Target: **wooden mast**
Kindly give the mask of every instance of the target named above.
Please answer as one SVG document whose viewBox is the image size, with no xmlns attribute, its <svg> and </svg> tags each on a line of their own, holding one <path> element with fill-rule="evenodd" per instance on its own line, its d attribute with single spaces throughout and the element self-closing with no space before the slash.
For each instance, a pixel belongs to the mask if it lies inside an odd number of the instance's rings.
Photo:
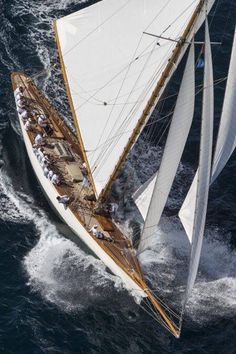
<svg viewBox="0 0 236 354">
<path fill-rule="evenodd" d="M 160 79 L 157 84 L 135 128 L 117 163 L 111 175 L 109 180 L 104 188 L 100 193 L 99 200 L 103 200 L 107 198 L 112 184 L 117 177 L 125 160 L 130 150 L 137 138 L 143 127 L 152 108 L 156 102 L 164 85 L 165 85 L 167 79 L 171 73 L 173 67 L 177 61 L 181 53 L 182 47 L 184 46 L 187 39 L 196 22 L 205 2 L 204 0 L 200 0 L 200 1 L 193 14 L 181 38 L 174 49 L 166 67 L 162 74 Z"/>
<path fill-rule="evenodd" d="M 77 136 L 81 146 L 81 150 L 84 160 L 86 163 L 89 179 L 92 185 L 94 193 L 97 196 L 96 188 L 94 182 L 90 167 L 85 150 L 82 137 L 77 119 L 77 118 L 74 107 L 72 98 L 68 81 L 65 68 L 63 57 L 62 53 L 56 24 L 56 20 L 54 20 L 54 25 L 55 37 L 57 45 L 59 57 L 61 65 L 62 72 L 65 86 L 68 98 L 71 111 L 73 119 L 77 134 Z"/>
</svg>

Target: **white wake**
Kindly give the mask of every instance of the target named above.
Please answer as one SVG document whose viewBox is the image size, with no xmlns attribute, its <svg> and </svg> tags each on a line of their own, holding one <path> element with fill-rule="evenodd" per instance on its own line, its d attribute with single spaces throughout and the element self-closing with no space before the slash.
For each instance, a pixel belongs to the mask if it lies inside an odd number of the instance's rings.
<svg viewBox="0 0 236 354">
<path fill-rule="evenodd" d="M 88 305 L 88 299 L 96 298 L 106 294 L 110 287 L 116 287 L 118 291 L 122 289 L 122 285 L 120 279 L 107 271 L 102 261 L 98 260 L 93 256 L 87 254 L 72 242 L 61 235 L 53 224 L 49 220 L 44 211 L 34 205 L 34 200 L 22 192 L 17 192 L 14 188 L 9 177 L 7 175 L 4 170 L 0 170 L 0 192 L 6 197 L 4 208 L 0 207 L 0 217 L 6 222 L 33 223 L 36 233 L 39 238 L 37 243 L 24 258 L 23 265 L 28 275 L 28 284 L 32 290 L 40 293 L 45 299 L 54 303 L 66 311 L 76 310 L 84 306 Z"/>
</svg>

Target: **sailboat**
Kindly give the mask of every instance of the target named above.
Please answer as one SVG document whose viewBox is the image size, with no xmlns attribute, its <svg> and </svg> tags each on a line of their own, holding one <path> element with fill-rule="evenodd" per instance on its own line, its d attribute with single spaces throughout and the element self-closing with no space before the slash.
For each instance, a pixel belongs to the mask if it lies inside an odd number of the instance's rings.
<svg viewBox="0 0 236 354">
<path fill-rule="evenodd" d="M 236 97 L 236 83 L 235 74 L 236 46 L 235 38 L 220 126 L 213 161 L 212 156 L 213 126 L 213 76 L 210 41 L 207 17 L 214 1 L 184 0 L 180 2 L 148 0 L 103 0 L 55 21 L 55 35 L 62 72 L 76 131 L 69 129 L 50 102 L 36 86 L 30 77 L 20 72 L 13 72 L 11 76 L 18 115 L 27 152 L 37 178 L 47 198 L 57 213 L 73 232 L 75 242 L 82 240 L 92 251 L 116 275 L 120 277 L 126 289 L 132 294 L 141 297 L 154 318 L 176 337 L 180 337 L 183 311 L 178 315 L 153 291 L 145 279 L 133 242 L 119 227 L 113 219 L 113 215 L 107 205 L 111 204 L 111 189 L 129 153 L 151 116 L 169 81 L 187 50 L 188 56 L 164 151 L 159 170 L 134 195 L 134 200 L 144 220 L 144 224 L 138 250 L 145 248 L 146 242 L 155 233 L 168 198 L 189 133 L 194 113 L 195 81 L 194 36 L 205 20 L 205 57 L 200 152 L 198 170 L 180 211 L 179 216 L 191 244 L 191 253 L 187 288 L 183 304 L 184 308 L 195 282 L 202 246 L 209 188 L 225 165 L 236 145 L 233 103 Z"/>
</svg>

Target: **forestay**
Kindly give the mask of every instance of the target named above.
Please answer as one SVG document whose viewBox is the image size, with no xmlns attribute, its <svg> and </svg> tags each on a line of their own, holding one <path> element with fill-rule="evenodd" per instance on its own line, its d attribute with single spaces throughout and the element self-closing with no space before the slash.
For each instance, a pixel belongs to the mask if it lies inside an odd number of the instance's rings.
<svg viewBox="0 0 236 354">
<path fill-rule="evenodd" d="M 189 132 L 193 118 L 195 97 L 195 73 L 194 50 L 194 46 L 192 43 L 189 53 L 187 62 L 174 111 L 172 120 L 168 134 L 161 163 L 151 197 L 151 201 L 148 210 L 141 241 L 141 246 L 145 245 L 145 239 L 147 238 L 155 232 L 156 226 L 159 222 L 174 180 Z"/>
<path fill-rule="evenodd" d="M 57 38 L 63 66 L 70 91 L 72 110 L 76 118 L 80 133 L 80 139 L 83 143 L 83 147 L 93 179 L 97 196 L 107 183 L 111 174 L 139 119 L 155 86 L 168 62 L 176 42 L 159 39 L 157 44 L 157 38 L 144 34 L 144 31 L 174 39 L 180 38 L 200 0 L 185 0 L 179 1 L 171 0 L 118 0 L 104 0 L 56 21 Z M 214 1 L 209 0 L 209 9 Z M 183 51 L 187 48 L 184 44 Z"/>
<path fill-rule="evenodd" d="M 205 55 L 204 78 L 203 103 L 202 106 L 202 116 L 201 135 L 200 148 L 199 167 L 189 192 L 186 198 L 179 214 L 181 220 L 185 228 L 189 238 L 192 242 L 188 280 L 186 294 L 186 300 L 188 299 L 195 281 L 199 263 L 204 231 L 206 214 L 211 171 L 212 149 L 213 127 L 214 104 L 213 85 L 213 75 L 211 49 L 207 19 L 206 18 L 205 27 Z"/>
<path fill-rule="evenodd" d="M 213 183 L 224 167 L 230 157 L 236 146 L 236 32 L 234 38 L 229 69 L 224 101 L 217 141 L 214 157 L 214 161 L 213 163 L 211 183 Z"/>
</svg>

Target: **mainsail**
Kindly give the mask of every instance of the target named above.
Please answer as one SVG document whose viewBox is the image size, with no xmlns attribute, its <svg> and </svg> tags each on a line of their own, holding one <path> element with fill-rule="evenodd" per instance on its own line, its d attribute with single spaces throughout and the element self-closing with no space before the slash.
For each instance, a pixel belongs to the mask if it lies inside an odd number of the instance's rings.
<svg viewBox="0 0 236 354">
<path fill-rule="evenodd" d="M 180 211 L 179 216 L 192 243 L 190 261 L 188 280 L 185 300 L 186 302 L 190 294 L 196 278 L 199 263 L 204 231 L 208 197 L 211 173 L 212 148 L 213 130 L 214 100 L 213 89 L 213 75 L 211 49 L 208 25 L 207 19 L 206 17 L 205 26 L 205 55 L 204 78 L 203 103 L 202 106 L 202 117 L 201 134 L 200 149 L 199 166 L 191 187 Z"/>
<path fill-rule="evenodd" d="M 223 107 L 217 141 L 214 157 L 212 172 L 211 182 L 212 184 L 224 167 L 230 157 L 236 146 L 236 32 L 235 32 L 232 50 L 229 70 L 228 73 L 228 77 Z"/>
<path fill-rule="evenodd" d="M 194 50 L 194 46 L 192 43 L 189 53 L 188 58 L 174 112 L 165 147 L 159 171 L 155 180 L 152 191 L 149 184 L 148 189 L 151 201 L 148 207 L 148 211 L 141 240 L 142 247 L 146 239 L 155 232 L 156 226 L 158 224 L 172 186 L 184 148 L 189 132 L 193 117 L 195 96 L 195 73 Z M 147 194 L 146 189 L 143 194 Z"/>
<path fill-rule="evenodd" d="M 197 11 L 198 5 L 202 7 L 203 1 L 195 0 L 184 0 L 180 2 L 165 0 L 150 0 L 146 3 L 142 0 L 104 0 L 56 21 L 56 36 L 73 115 L 77 126 L 78 134 L 83 150 L 84 157 L 88 165 L 88 169 L 92 178 L 95 192 L 98 196 L 107 185 L 116 167 L 143 112 L 147 106 L 150 97 L 166 68 L 176 46 L 176 42 L 157 38 L 144 34 L 145 30 L 154 35 L 162 35 L 178 41 L 184 34 L 194 14 L 199 27 L 202 21 Z M 162 93 L 169 78 L 176 68 L 173 64 L 168 77 L 165 77 L 158 96 Z M 182 42 L 180 53 L 176 59 L 176 66 L 188 46 Z M 186 39 L 190 39 L 193 33 L 191 25 Z M 210 8 L 214 0 L 208 2 Z"/>
</svg>

